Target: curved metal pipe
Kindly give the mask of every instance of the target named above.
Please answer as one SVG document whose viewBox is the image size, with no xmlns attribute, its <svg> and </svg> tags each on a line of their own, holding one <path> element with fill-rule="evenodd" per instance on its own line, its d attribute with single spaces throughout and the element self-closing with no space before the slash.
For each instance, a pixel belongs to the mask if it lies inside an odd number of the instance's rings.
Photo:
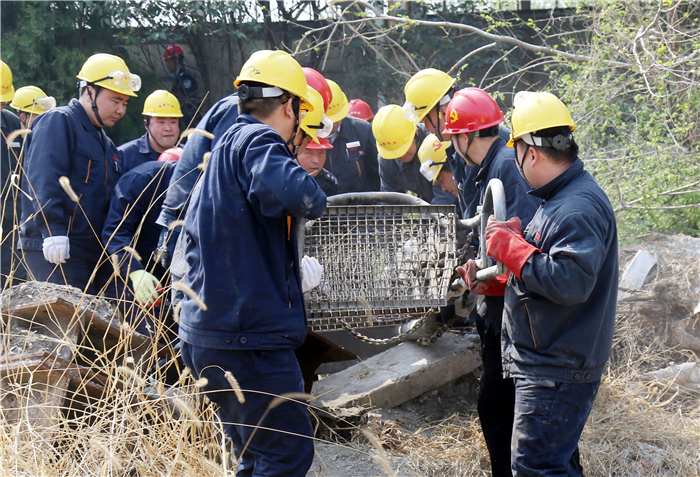
<svg viewBox="0 0 700 477">
<path fill-rule="evenodd" d="M 407 194 L 395 192 L 355 192 L 336 195 L 328 197 L 328 206 L 353 205 L 371 205 L 381 203 L 389 203 L 399 205 L 409 205 L 426 206 L 431 204 L 417 197 Z"/>
<path fill-rule="evenodd" d="M 469 219 L 458 220 L 458 225 L 460 229 L 478 229 L 480 240 L 480 248 L 479 259 L 477 259 L 477 265 L 479 269 L 476 276 L 477 280 L 484 281 L 506 273 L 507 268 L 500 262 L 492 266 L 488 266 L 490 261 L 486 254 L 485 228 L 489 217 L 493 214 L 499 221 L 507 221 L 507 211 L 505 194 L 502 182 L 496 178 L 492 178 L 488 184 L 484 196 L 484 201 L 480 213 Z M 462 286 L 466 286 L 466 284 L 461 283 L 461 279 L 457 279 L 452 283 L 451 288 L 455 290 Z"/>
<path fill-rule="evenodd" d="M 494 178 L 489 181 L 484 197 L 484 202 L 480 214 L 480 227 L 479 231 L 480 243 L 480 257 L 477 261 L 477 265 L 480 269 L 476 275 L 477 280 L 483 281 L 506 273 L 507 269 L 501 262 L 497 262 L 496 265 L 489 266 L 490 260 L 486 254 L 486 250 L 485 229 L 489 218 L 493 213 L 498 221 L 507 221 L 507 214 L 506 199 L 503 184 L 499 179 Z"/>
</svg>

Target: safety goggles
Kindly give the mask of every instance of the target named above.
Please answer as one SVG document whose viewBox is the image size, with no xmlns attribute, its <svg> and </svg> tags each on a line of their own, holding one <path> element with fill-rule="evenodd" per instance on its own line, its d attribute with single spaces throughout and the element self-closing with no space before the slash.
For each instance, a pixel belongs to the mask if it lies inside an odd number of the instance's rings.
<svg viewBox="0 0 700 477">
<path fill-rule="evenodd" d="M 47 111 L 55 107 L 56 107 L 56 102 L 55 98 L 49 96 L 49 97 L 36 98 L 32 103 L 26 105 L 21 107 L 22 110 L 37 107 L 43 111 Z"/>
<path fill-rule="evenodd" d="M 425 109 L 425 106 L 418 108 L 412 102 L 406 101 L 402 107 L 402 110 L 407 120 L 413 123 L 417 123 L 420 119 L 420 115 L 419 111 Z"/>
<path fill-rule="evenodd" d="M 318 138 L 327 138 L 330 134 L 332 130 L 333 126 L 333 122 L 329 118 L 324 115 L 320 124 L 316 125 L 306 125 L 310 129 L 317 129 L 316 136 Z"/>
<path fill-rule="evenodd" d="M 434 183 L 443 166 L 447 162 L 435 162 L 431 159 L 428 159 L 422 163 L 420 167 L 420 171 L 424 178 L 425 178 L 432 183 Z"/>
<path fill-rule="evenodd" d="M 142 85 L 141 78 L 137 75 L 133 73 L 118 71 L 112 71 L 105 77 L 91 82 L 95 84 L 103 82 L 103 86 L 110 86 L 119 90 L 131 90 L 132 92 L 136 92 L 140 90 Z"/>
</svg>

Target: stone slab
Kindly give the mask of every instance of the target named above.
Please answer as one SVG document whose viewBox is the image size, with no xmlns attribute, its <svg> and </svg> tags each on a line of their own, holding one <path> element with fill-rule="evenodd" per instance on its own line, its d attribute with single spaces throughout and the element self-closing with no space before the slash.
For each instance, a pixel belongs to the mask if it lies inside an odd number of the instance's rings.
<svg viewBox="0 0 700 477">
<path fill-rule="evenodd" d="M 312 400 L 310 404 L 338 417 L 358 416 L 365 407 L 392 408 L 471 372 L 481 364 L 476 335 L 467 335 L 463 337 L 450 333 L 446 333 L 430 347 L 421 346 L 413 342 L 405 342 L 342 371 L 315 382 L 311 395 L 320 397 Z"/>
<path fill-rule="evenodd" d="M 619 287 L 630 289 L 641 289 L 650 271 L 656 263 L 656 258 L 644 250 L 639 250 L 626 268 L 619 282 Z M 618 291 L 618 301 L 633 296 L 633 294 L 622 291 Z"/>
</svg>

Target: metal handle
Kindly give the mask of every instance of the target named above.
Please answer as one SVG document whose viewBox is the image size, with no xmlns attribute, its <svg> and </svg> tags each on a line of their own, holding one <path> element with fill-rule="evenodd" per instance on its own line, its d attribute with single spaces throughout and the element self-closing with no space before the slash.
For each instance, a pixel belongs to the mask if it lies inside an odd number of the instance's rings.
<svg viewBox="0 0 700 477">
<path fill-rule="evenodd" d="M 484 281 L 501 275 L 507 272 L 507 268 L 500 262 L 492 266 L 488 266 L 489 260 L 486 254 L 485 230 L 488 220 L 491 215 L 495 215 L 496 219 L 503 221 L 507 221 L 507 211 L 505 194 L 502 182 L 498 178 L 493 178 L 489 182 L 484 195 L 484 202 L 480 213 L 472 218 L 458 221 L 461 229 L 478 229 L 480 238 L 479 251 L 479 257 L 476 261 L 478 269 L 476 276 L 477 280 Z M 457 286 L 454 282 L 452 286 Z"/>
</svg>

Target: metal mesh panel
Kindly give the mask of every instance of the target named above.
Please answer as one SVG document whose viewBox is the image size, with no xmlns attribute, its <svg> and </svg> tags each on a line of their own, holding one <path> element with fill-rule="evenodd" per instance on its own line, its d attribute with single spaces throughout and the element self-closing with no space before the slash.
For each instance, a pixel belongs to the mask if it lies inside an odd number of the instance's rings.
<svg viewBox="0 0 700 477">
<path fill-rule="evenodd" d="M 374 205 L 370 206 L 329 206 L 321 218 L 306 225 L 303 253 L 317 258 L 324 267 L 323 281 L 320 286 L 307 293 L 305 297 L 309 325 L 318 330 L 339 328 L 338 318 L 342 317 L 350 325 L 356 327 L 376 326 L 402 322 L 420 316 L 431 307 L 445 305 L 447 289 L 455 263 L 456 247 L 456 225 L 453 207 L 404 205 Z M 368 308 L 372 314 L 368 320 Z"/>
</svg>

